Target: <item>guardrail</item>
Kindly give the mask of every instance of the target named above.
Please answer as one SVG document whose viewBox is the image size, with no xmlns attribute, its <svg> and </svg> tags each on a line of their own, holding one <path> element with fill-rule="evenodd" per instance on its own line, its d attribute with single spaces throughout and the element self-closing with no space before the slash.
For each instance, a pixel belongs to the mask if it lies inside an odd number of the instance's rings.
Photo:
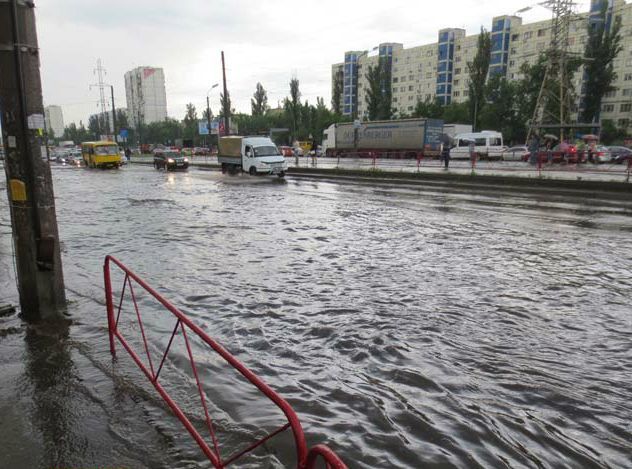
<svg viewBox="0 0 632 469">
<path fill-rule="evenodd" d="M 110 348 L 111 354 L 116 357 L 115 338 L 119 341 L 194 439 L 215 468 L 224 468 L 287 429 L 291 429 L 295 446 L 298 469 L 313 469 L 320 456 L 329 468 L 346 469 L 346 465 L 331 449 L 324 445 L 317 445 L 308 450 L 302 427 L 297 415 L 290 405 L 272 389 L 217 342 L 211 338 L 185 315 L 117 259 L 108 254 L 103 265 Z M 216 434 L 191 348 L 188 332 L 196 335 L 227 363 L 237 371 L 283 412 L 287 422 L 251 444 L 227 457 L 222 459 Z M 210 446 L 175 401 L 163 387 L 159 381 L 160 375 L 177 332 L 181 332 L 198 391 L 206 425 L 212 443 Z M 152 296 L 168 311 L 176 318 L 173 331 L 157 368 L 152 360 L 133 284 L 139 286 Z M 144 351 L 147 357 L 148 367 L 118 329 L 125 294 L 127 287 L 131 297 L 142 340 Z M 112 263 L 125 274 L 115 317 L 110 267 Z"/>
</svg>

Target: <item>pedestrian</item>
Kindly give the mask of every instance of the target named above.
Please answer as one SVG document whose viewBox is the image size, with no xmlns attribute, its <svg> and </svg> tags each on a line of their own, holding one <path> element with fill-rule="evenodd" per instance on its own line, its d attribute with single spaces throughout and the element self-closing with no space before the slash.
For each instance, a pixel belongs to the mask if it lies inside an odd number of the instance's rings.
<svg viewBox="0 0 632 469">
<path fill-rule="evenodd" d="M 129 147 L 126 147 L 125 152 L 125 156 L 127 161 L 130 161 L 131 159 L 131 151 Z"/>
<path fill-rule="evenodd" d="M 442 143 L 441 150 L 441 158 L 443 159 L 444 165 L 444 169 L 448 171 L 450 159 L 450 148 L 449 144 L 445 143 Z"/>
<path fill-rule="evenodd" d="M 588 146 L 588 161 L 591 163 L 595 163 L 594 159 L 595 145 L 596 147 L 595 141 L 591 141 Z"/>
<path fill-rule="evenodd" d="M 546 142 L 547 162 L 549 165 L 552 164 L 553 160 L 552 145 L 552 141 L 549 139 L 548 138 Z"/>
<path fill-rule="evenodd" d="M 535 165 L 537 161 L 539 149 L 539 137 L 535 132 L 531 137 L 528 148 L 529 150 L 529 162 L 531 165 Z"/>
<path fill-rule="evenodd" d="M 475 143 L 474 141 L 470 141 L 468 145 L 469 155 L 471 163 L 472 168 L 474 168 L 476 161 Z"/>
</svg>

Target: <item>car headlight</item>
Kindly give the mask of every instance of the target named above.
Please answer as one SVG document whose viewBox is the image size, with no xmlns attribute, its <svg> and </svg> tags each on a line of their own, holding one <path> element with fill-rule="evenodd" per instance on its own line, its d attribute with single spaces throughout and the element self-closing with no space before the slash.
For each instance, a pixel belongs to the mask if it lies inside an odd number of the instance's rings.
<svg viewBox="0 0 632 469">
<path fill-rule="evenodd" d="M 169 163 L 173 163 L 175 162 L 174 159 L 170 158 L 166 161 Z"/>
<path fill-rule="evenodd" d="M 184 157 L 184 162 L 188 162 L 189 161 L 187 157 Z"/>
</svg>

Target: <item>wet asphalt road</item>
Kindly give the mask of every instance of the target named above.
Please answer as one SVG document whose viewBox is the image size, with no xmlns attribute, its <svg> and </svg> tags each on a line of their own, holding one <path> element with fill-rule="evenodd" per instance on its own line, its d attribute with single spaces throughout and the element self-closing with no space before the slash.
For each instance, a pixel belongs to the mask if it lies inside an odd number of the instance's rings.
<svg viewBox="0 0 632 469">
<path fill-rule="evenodd" d="M 199 450 L 120 347 L 120 359 L 113 363 L 108 351 L 101 265 L 106 254 L 112 254 L 131 267 L 284 396 L 299 413 L 310 445 L 326 441 L 353 467 L 625 467 L 631 465 L 632 329 L 630 299 L 632 279 L 632 202 L 583 198 L 577 195 L 527 195 L 506 191 L 456 191 L 445 185 L 396 187 L 346 182 L 220 176 L 217 172 L 163 173 L 144 166 L 130 166 L 116 172 L 53 167 L 71 322 L 69 327 L 27 327 L 14 316 L 0 318 L 0 353 L 5 357 L 0 395 L 1 434 L 6 448 L 0 467 L 41 467 L 109 464 L 136 467 L 191 467 L 206 464 Z M 197 343 L 193 345 L 224 455 L 280 422 L 279 416 Z M 183 345 L 175 344 L 160 380 L 202 425 Z M 152 355 L 159 356 L 173 325 L 153 301 L 138 294 Z M 6 195 L 0 201 L 1 298 L 16 301 Z M 282 436 L 239 467 L 275 467 L 292 461 L 291 440 Z M 126 304 L 120 329 L 138 335 L 131 304 Z"/>
</svg>

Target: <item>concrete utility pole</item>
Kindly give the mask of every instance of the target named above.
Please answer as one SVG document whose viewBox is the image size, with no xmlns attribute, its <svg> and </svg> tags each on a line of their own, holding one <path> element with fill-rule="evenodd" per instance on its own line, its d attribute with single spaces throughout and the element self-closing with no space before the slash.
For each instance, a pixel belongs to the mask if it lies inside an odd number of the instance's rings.
<svg viewBox="0 0 632 469">
<path fill-rule="evenodd" d="M 112 113 L 112 126 L 113 134 L 115 142 L 117 142 L 117 128 L 116 111 L 114 97 L 114 87 L 110 84 L 111 91 Z"/>
<path fill-rule="evenodd" d="M 44 141 L 44 114 L 39 67 L 39 58 L 33 1 L 21 0 L 0 1 L 0 114 L 6 158 L 5 165 L 16 258 L 19 295 L 22 315 L 28 320 L 37 320 L 57 316 L 66 303 L 57 223 L 51 174 L 49 164 L 42 159 L 41 146 Z"/>
</svg>

